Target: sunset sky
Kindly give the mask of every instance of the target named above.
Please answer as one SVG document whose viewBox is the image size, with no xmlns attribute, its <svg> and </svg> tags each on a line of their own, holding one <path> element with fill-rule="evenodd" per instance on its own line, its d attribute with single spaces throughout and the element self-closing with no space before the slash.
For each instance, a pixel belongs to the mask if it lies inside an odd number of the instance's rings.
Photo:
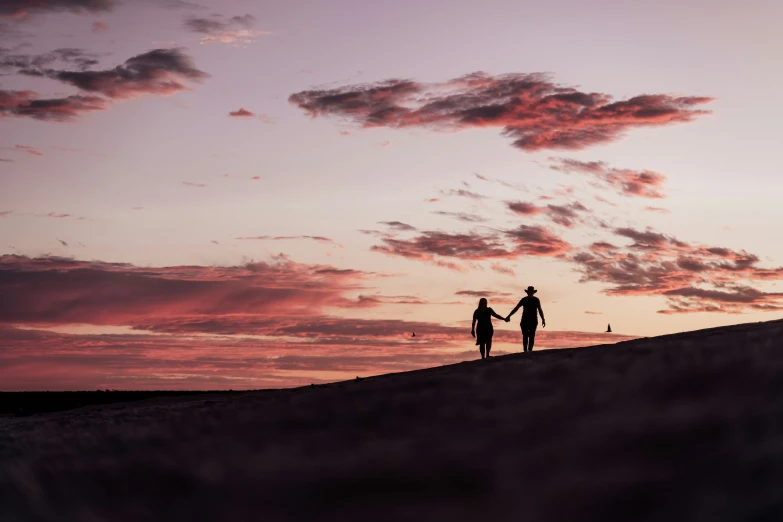
<svg viewBox="0 0 783 522">
<path fill-rule="evenodd" d="M 775 104 L 783 75 L 783 4 L 778 0 L 541 1 L 497 0 L 214 2 L 168 0 L 0 0 L 0 389 L 242 389 L 301 385 L 450 363 L 479 357 L 469 333 L 472 313 L 482 295 L 499 314 L 507 315 L 528 285 L 536 286 L 548 321 L 537 337 L 538 348 L 574 347 L 729 324 L 776 319 L 783 315 L 783 244 L 776 229 L 783 216 L 779 152 L 783 108 Z M 517 317 L 495 325 L 495 352 L 522 351 Z"/>
</svg>

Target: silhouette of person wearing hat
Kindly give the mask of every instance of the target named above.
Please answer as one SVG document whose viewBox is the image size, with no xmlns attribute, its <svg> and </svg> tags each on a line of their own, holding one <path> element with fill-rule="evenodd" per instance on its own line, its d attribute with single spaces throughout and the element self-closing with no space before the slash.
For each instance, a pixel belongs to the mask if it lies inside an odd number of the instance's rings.
<svg viewBox="0 0 783 522">
<path fill-rule="evenodd" d="M 522 332 L 524 352 L 529 352 L 533 350 L 536 329 L 538 324 L 537 317 L 540 312 L 543 328 L 546 324 L 543 311 L 541 307 L 540 300 L 533 295 L 538 291 L 532 286 L 529 286 L 525 291 L 528 295 L 522 298 L 513 310 L 506 316 L 506 321 L 509 321 L 511 316 L 522 306 L 523 309 L 520 326 Z"/>
</svg>

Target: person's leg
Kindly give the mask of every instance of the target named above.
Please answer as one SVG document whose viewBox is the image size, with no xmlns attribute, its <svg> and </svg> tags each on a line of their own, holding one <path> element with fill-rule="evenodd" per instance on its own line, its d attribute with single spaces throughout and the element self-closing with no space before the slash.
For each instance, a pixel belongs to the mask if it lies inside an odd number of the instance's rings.
<svg viewBox="0 0 783 522">
<path fill-rule="evenodd" d="M 480 345 L 480 349 L 481 359 L 484 359 L 485 357 L 485 346 L 482 342 Z"/>
<path fill-rule="evenodd" d="M 530 327 L 529 332 L 529 350 L 527 351 L 532 351 L 533 349 L 536 330 L 536 325 L 534 325 Z"/>
<path fill-rule="evenodd" d="M 528 339 L 527 332 L 525 328 L 526 327 L 522 327 L 523 350 L 523 352 L 527 352 Z"/>
<path fill-rule="evenodd" d="M 491 339 L 487 341 L 486 348 L 486 358 L 489 358 L 490 356 L 490 352 L 492 343 Z"/>
</svg>

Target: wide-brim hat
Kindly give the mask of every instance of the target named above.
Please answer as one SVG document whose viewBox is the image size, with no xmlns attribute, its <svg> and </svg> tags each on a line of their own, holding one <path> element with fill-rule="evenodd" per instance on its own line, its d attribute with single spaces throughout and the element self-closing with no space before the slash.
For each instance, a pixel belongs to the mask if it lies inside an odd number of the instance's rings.
<svg viewBox="0 0 783 522">
<path fill-rule="evenodd" d="M 533 286 L 529 286 L 525 291 L 526 293 L 531 294 L 535 294 L 537 291 Z"/>
</svg>

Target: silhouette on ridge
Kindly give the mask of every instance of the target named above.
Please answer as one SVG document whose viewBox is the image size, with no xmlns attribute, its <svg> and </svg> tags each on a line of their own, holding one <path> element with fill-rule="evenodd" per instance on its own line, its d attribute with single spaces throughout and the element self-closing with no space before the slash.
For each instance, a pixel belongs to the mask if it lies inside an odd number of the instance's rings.
<svg viewBox="0 0 783 522">
<path fill-rule="evenodd" d="M 540 300 L 533 295 L 538 291 L 533 286 L 529 286 L 525 291 L 528 295 L 522 298 L 516 306 L 508 315 L 505 319 L 508 322 L 513 314 L 522 306 L 523 310 L 520 324 L 523 340 L 523 348 L 524 352 L 529 352 L 533 350 L 536 329 L 538 323 L 537 318 L 539 313 L 541 316 L 543 328 L 546 324 L 543 311 L 541 307 Z"/>
<path fill-rule="evenodd" d="M 471 330 L 471 335 L 476 339 L 476 343 L 480 348 L 481 359 L 489 358 L 492 342 L 492 338 L 494 331 L 492 324 L 492 316 L 508 322 L 509 318 L 504 318 L 493 311 L 493 309 L 488 307 L 488 302 L 486 298 L 481 298 L 478 305 L 478 308 L 474 311 Z"/>
</svg>

